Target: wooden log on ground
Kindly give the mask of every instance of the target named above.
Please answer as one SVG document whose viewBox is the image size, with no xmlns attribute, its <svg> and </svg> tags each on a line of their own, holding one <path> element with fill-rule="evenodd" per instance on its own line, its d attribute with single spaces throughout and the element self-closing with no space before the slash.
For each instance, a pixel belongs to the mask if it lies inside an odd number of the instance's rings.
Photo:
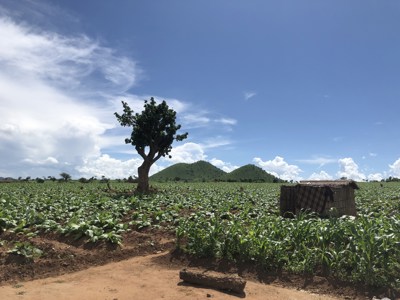
<svg viewBox="0 0 400 300">
<path fill-rule="evenodd" d="M 235 274 L 224 274 L 210 271 L 190 270 L 184 269 L 180 271 L 180 279 L 186 282 L 191 283 L 197 284 L 221 290 L 231 291 L 239 294 L 243 293 L 247 281 Z"/>
</svg>

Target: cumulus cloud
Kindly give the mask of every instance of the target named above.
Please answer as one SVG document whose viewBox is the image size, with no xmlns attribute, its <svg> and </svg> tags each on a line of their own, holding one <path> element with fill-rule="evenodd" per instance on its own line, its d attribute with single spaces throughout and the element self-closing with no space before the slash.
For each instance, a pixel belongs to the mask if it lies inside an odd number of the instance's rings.
<svg viewBox="0 0 400 300">
<path fill-rule="evenodd" d="M 130 133 L 130 128 L 121 128 L 112 113 L 117 111 L 122 112 L 121 100 L 127 101 L 135 112 L 143 111 L 143 100 L 148 100 L 152 95 L 133 95 L 128 92 L 136 83 L 142 72 L 136 61 L 121 54 L 113 48 L 105 47 L 102 43 L 83 34 L 74 34 L 66 35 L 47 28 L 56 28 L 49 25 L 58 8 L 50 7 L 46 14 L 45 22 L 31 24 L 18 12 L 0 6 L 0 40 L 5 41 L 0 48 L 0 161 L 0 176 L 54 176 L 62 172 L 68 172 L 74 177 L 83 176 L 104 175 L 108 177 L 127 176 L 132 166 L 136 173 L 137 159 L 134 148 L 125 146 L 123 141 Z M 217 117 L 212 113 L 193 107 L 189 103 L 170 97 L 155 96 L 156 102 L 166 100 L 169 106 L 178 113 L 178 123 L 182 124 L 182 133 L 191 128 L 209 127 L 215 131 L 237 124 L 235 119 Z M 192 162 L 206 158 L 205 149 L 228 144 L 222 137 L 219 142 L 202 144 L 189 143 L 172 148 L 173 159 L 167 162 Z M 112 154 L 120 155 L 131 154 L 133 158 L 127 161 L 112 158 Z M 33 15 L 38 6 L 31 2 L 29 15 Z M 44 4 L 39 6 L 42 12 L 48 7 Z M 45 31 L 38 24 L 47 24 Z M 23 21 L 15 21 L 18 14 Z"/>
<path fill-rule="evenodd" d="M 303 171 L 297 166 L 288 164 L 281 156 L 276 156 L 273 160 L 263 161 L 262 159 L 257 157 L 253 159 L 253 162 L 260 166 L 266 171 L 271 174 L 282 179 L 287 180 L 299 180 L 301 179 L 299 175 Z"/>
<path fill-rule="evenodd" d="M 391 165 L 389 165 L 390 170 L 390 174 L 395 177 L 400 178 L 400 158 L 398 159 Z"/>
<path fill-rule="evenodd" d="M 14 168 L 22 161 L 45 161 L 49 156 L 62 163 L 74 164 L 80 163 L 81 156 L 99 154 L 98 136 L 104 133 L 107 129 L 112 127 L 112 123 L 107 123 L 96 116 L 96 107 L 90 107 L 83 103 L 79 103 L 72 98 L 66 96 L 58 90 L 48 86 L 39 81 L 33 82 L 15 82 L 0 74 L 0 96 L 1 102 L 0 119 L 4 122 L 0 127 L 0 147 L 2 155 L 0 159 L 1 164 L 8 169 L 18 171 Z M 24 166 L 20 165 L 20 169 L 24 170 Z"/>
<path fill-rule="evenodd" d="M 371 181 L 380 181 L 385 178 L 384 177 L 381 173 L 375 173 L 373 174 L 369 174 L 368 176 L 368 180 Z"/>
<path fill-rule="evenodd" d="M 163 158 L 169 162 L 174 163 L 193 163 L 200 160 L 205 160 L 207 156 L 206 154 L 205 156 L 204 150 L 202 146 L 196 143 L 190 142 L 172 148 L 172 150 L 169 154 L 173 157 L 169 159 Z"/>
<path fill-rule="evenodd" d="M 309 180 L 331 180 L 334 178 L 326 172 L 325 171 L 321 171 L 318 173 L 314 173 L 310 175 Z"/>
<path fill-rule="evenodd" d="M 101 99 L 100 94 L 108 95 L 117 91 L 123 91 L 133 85 L 136 79 L 136 66 L 133 60 L 116 55 L 113 50 L 102 46 L 85 36 L 64 36 L 54 32 L 43 31 L 37 28 L 33 29 L 25 24 L 17 23 L 2 13 L 0 17 L 0 39 L 6 41 L 0 48 L 0 129 L 0 163 L 9 176 L 18 176 L 30 171 L 32 176 L 55 175 L 55 167 L 71 170 L 69 166 L 80 165 L 87 157 L 100 156 L 99 137 L 115 125 L 108 103 L 104 101 L 93 103 L 92 98 Z M 98 82 L 105 85 L 100 93 L 97 87 Z M 96 73 L 96 84 L 90 77 Z M 105 117 L 107 111 L 110 117 Z"/>
<path fill-rule="evenodd" d="M 107 178 L 115 179 L 116 178 L 127 178 L 130 176 L 137 176 L 137 169 L 142 163 L 142 159 L 138 158 L 134 158 L 129 160 L 125 160 L 125 161 L 113 158 L 106 154 L 105 154 L 98 157 L 86 159 L 81 166 L 76 167 L 76 170 L 84 177 L 90 177 L 94 176 L 99 177 L 104 176 Z M 150 170 L 150 175 L 154 174 L 164 169 L 156 164 L 153 164 Z"/>
<path fill-rule="evenodd" d="M 338 164 L 339 162 L 340 169 L 337 175 L 340 178 L 346 178 L 351 179 L 357 181 L 365 181 L 367 177 L 363 173 L 359 171 L 359 168 L 352 158 L 341 158 L 343 159 L 339 159 Z"/>
<path fill-rule="evenodd" d="M 95 176 L 99 177 L 104 176 L 108 178 L 125 178 L 130 176 L 137 175 L 137 169 L 142 163 L 142 158 L 132 152 L 134 157 L 128 160 L 123 160 L 114 158 L 106 154 L 85 158 L 82 164 L 74 168 L 83 176 L 88 177 Z M 189 142 L 178 146 L 174 146 L 170 154 L 173 157 L 163 157 L 154 164 L 152 166 L 150 170 L 150 175 L 154 174 L 162 170 L 165 166 L 176 163 L 193 163 L 202 160 L 206 160 L 207 156 L 204 152 L 203 147 L 199 144 Z M 226 164 L 227 168 L 230 164 Z"/>
<path fill-rule="evenodd" d="M 238 166 L 230 164 L 232 163 L 226 162 L 225 162 L 221 160 L 214 158 L 209 161 L 212 165 L 213 165 L 228 173 L 231 172 L 236 169 L 240 167 Z"/>
</svg>

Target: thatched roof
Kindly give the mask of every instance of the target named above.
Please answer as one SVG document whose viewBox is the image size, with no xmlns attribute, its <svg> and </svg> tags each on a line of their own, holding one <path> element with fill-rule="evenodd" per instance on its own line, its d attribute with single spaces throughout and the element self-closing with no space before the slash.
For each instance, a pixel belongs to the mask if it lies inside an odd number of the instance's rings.
<svg viewBox="0 0 400 300">
<path fill-rule="evenodd" d="M 354 189 L 359 189 L 359 188 L 355 181 L 351 180 L 308 180 L 304 181 L 300 181 L 299 186 L 313 186 L 317 187 L 322 186 L 336 187 L 347 186 L 351 187 Z"/>
</svg>

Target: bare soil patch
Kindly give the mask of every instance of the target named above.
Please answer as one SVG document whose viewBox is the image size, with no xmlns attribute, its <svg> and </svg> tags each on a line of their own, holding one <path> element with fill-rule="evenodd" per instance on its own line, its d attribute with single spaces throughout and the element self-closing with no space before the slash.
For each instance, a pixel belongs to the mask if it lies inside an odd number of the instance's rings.
<svg viewBox="0 0 400 300">
<path fill-rule="evenodd" d="M 132 257 L 150 254 L 159 253 L 173 247 L 173 234 L 165 231 L 155 230 L 149 230 L 141 232 L 132 231 L 124 235 L 124 244 L 121 246 L 114 244 L 102 242 L 94 243 L 87 243 L 83 238 L 76 240 L 72 237 L 67 237 L 55 234 L 43 234 L 29 239 L 25 236 L 11 233 L 2 233 L 0 237 L 4 244 L 0 249 L 0 286 L 9 283 L 37 279 L 60 275 L 86 269 L 93 266 L 97 266 L 112 262 L 120 261 Z M 42 251 L 42 256 L 35 258 L 29 258 L 9 252 L 17 241 L 20 242 L 27 242 L 34 247 Z"/>
<path fill-rule="evenodd" d="M 360 286 L 354 286 L 322 276 L 305 277 L 296 275 L 267 271 L 250 264 L 236 264 L 208 259 L 197 259 L 183 254 L 175 250 L 174 233 L 166 231 L 153 229 L 139 232 L 135 230 L 125 234 L 122 246 L 105 243 L 86 243 L 84 239 L 75 240 L 71 237 L 66 237 L 54 234 L 43 234 L 29 239 L 23 235 L 8 233 L 0 234 L 1 240 L 6 241 L 0 249 L 0 299 L 7 299 L 166 299 L 202 299 L 206 298 L 233 299 L 244 297 L 252 299 L 370 299 L 374 296 L 381 297 L 388 295 L 388 291 L 370 289 Z M 202 270 L 211 270 L 227 274 L 238 274 L 248 281 L 244 295 L 235 295 L 184 283 L 179 278 L 179 270 L 186 267 L 195 268 Z M 15 241 L 28 242 L 42 251 L 42 256 L 28 259 L 13 253 L 8 253 Z"/>
<path fill-rule="evenodd" d="M 95 267 L 69 274 L 10 285 L 0 287 L 1 298 L 10 300 L 23 299 L 35 300 L 74 299 L 96 300 L 101 299 L 119 300 L 130 299 L 162 299 L 166 300 L 187 299 L 215 299 L 224 300 L 243 299 L 256 300 L 267 299 L 276 300 L 286 299 L 309 300 L 334 300 L 339 298 L 330 296 L 313 294 L 305 291 L 269 285 L 251 281 L 247 283 L 245 293 L 238 295 L 194 285 L 187 284 L 179 280 L 179 272 L 180 266 L 173 263 L 169 267 L 167 262 L 169 253 L 137 257 L 117 262 Z M 161 259 L 164 263 L 160 264 Z"/>
</svg>

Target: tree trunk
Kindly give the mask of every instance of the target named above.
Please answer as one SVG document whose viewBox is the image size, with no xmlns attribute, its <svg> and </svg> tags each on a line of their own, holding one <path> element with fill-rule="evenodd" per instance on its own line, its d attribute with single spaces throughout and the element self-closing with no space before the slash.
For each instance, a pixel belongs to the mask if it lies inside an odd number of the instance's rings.
<svg viewBox="0 0 400 300">
<path fill-rule="evenodd" d="M 138 181 L 137 192 L 142 193 L 148 193 L 149 191 L 149 173 L 151 165 L 151 163 L 145 160 L 142 164 L 138 169 Z"/>
</svg>

